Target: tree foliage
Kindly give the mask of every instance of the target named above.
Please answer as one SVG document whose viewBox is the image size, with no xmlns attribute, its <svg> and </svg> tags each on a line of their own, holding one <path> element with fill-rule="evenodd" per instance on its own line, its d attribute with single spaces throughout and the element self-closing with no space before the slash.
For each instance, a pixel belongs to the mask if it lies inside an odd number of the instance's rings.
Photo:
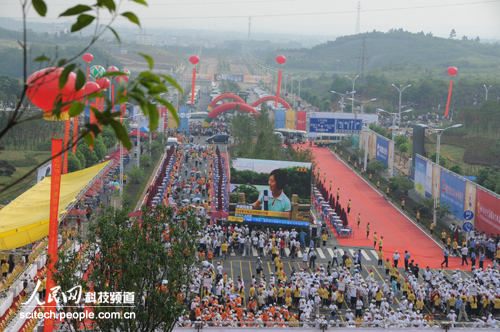
<svg viewBox="0 0 500 332">
<path fill-rule="evenodd" d="M 133 293 L 132 305 L 106 303 L 102 301 L 93 307 L 95 318 L 88 321 L 69 319 L 65 321 L 76 330 L 80 328 L 89 329 L 91 325 L 102 332 L 137 332 L 171 331 L 178 318 L 182 314 L 191 298 L 190 288 L 197 271 L 197 260 L 196 255 L 198 243 L 197 232 L 203 228 L 196 218 L 194 209 L 183 211 L 175 219 L 173 208 L 159 205 L 154 210 L 144 209 L 141 221 L 127 227 L 128 220 L 127 211 L 109 209 L 97 215 L 89 226 L 87 246 L 83 255 L 73 251 L 60 252 L 53 276 L 55 282 L 64 292 L 80 284 L 84 292 L 95 292 L 97 298 L 99 293 L 109 292 Z M 98 313 L 123 311 L 135 312 L 135 319 L 112 318 L 99 320 Z M 60 312 L 83 312 L 83 307 L 71 307 L 77 304 L 74 299 L 70 299 L 67 304 L 59 308 Z M 78 272 L 82 266 L 82 256 L 85 256 L 89 263 L 86 280 Z M 166 246 L 165 233 L 169 233 L 170 245 Z M 159 286 L 165 286 L 167 280 L 166 290 Z"/>
<path fill-rule="evenodd" d="M 496 166 L 491 166 L 480 170 L 477 175 L 476 182 L 480 185 L 500 195 L 500 167 Z"/>
<path fill-rule="evenodd" d="M 373 161 L 369 163 L 367 167 L 367 172 L 374 174 L 379 174 L 383 171 L 387 169 L 387 168 L 382 161 Z"/>
<path fill-rule="evenodd" d="M 71 152 L 68 152 L 68 172 L 72 172 L 80 170 L 83 168 L 81 164 L 79 159 Z"/>
<path fill-rule="evenodd" d="M 135 184 L 139 184 L 142 180 L 144 177 L 144 173 L 142 169 L 138 168 L 134 165 L 132 169 L 133 170 L 128 171 L 127 174 L 130 179 L 130 183 Z"/>
</svg>

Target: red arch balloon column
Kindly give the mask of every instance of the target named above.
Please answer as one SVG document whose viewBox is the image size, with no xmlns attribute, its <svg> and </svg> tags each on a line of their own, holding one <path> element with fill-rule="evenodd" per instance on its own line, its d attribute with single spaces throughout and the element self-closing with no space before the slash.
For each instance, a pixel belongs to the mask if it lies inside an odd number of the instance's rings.
<svg viewBox="0 0 500 332">
<path fill-rule="evenodd" d="M 243 99 L 237 95 L 230 93 L 225 93 L 213 99 L 210 103 L 207 109 L 208 112 L 212 111 L 215 105 L 220 101 L 224 99 L 230 99 L 234 100 L 243 104 L 245 103 Z"/>
<path fill-rule="evenodd" d="M 449 112 L 449 107 L 452 91 L 452 80 L 450 80 L 449 94 L 448 97 L 447 104 L 446 108 L 445 117 L 447 117 Z M 453 77 L 454 76 L 457 74 L 458 70 L 456 67 L 450 67 L 447 69 L 447 73 L 451 76 Z"/>
<path fill-rule="evenodd" d="M 189 59 L 189 61 L 193 64 L 193 68 L 192 87 L 191 102 L 191 106 L 193 105 L 194 101 L 195 80 L 196 76 L 196 65 L 199 61 L 199 57 L 195 55 L 192 55 Z"/>
<path fill-rule="evenodd" d="M 276 98 L 275 107 L 277 107 L 280 91 L 282 74 L 282 70 L 280 68 L 279 73 Z M 278 55 L 280 56 L 277 56 L 276 60 L 279 65 L 283 65 L 286 61 L 286 57 L 282 55 Z"/>
<path fill-rule="evenodd" d="M 277 98 L 274 96 L 267 96 L 262 98 L 261 98 L 256 101 L 250 106 L 255 107 L 267 101 L 274 100 Z M 278 102 L 286 108 L 286 110 L 291 110 L 291 108 L 289 104 L 284 100 L 283 99 L 278 97 Z"/>
<path fill-rule="evenodd" d="M 250 114 L 254 114 L 258 117 L 259 112 L 254 108 L 244 103 L 233 102 L 229 102 L 218 106 L 213 109 L 207 116 L 204 121 L 202 125 L 204 127 L 208 127 L 213 119 L 218 115 L 223 112 L 225 112 L 231 110 L 238 110 L 243 111 Z"/>
</svg>

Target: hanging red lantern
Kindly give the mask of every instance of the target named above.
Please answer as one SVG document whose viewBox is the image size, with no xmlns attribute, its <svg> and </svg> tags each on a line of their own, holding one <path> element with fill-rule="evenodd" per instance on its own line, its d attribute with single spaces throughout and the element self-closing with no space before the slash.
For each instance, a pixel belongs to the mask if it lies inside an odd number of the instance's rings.
<svg viewBox="0 0 500 332">
<path fill-rule="evenodd" d="M 93 82 L 87 82 L 84 87 L 84 91 L 86 95 L 89 95 L 93 93 L 99 92 L 100 88 L 101 89 L 99 85 L 97 83 Z"/>
<path fill-rule="evenodd" d="M 200 60 L 198 56 L 194 55 L 192 55 L 189 59 L 190 62 L 194 65 L 196 65 L 199 61 Z"/>
<path fill-rule="evenodd" d="M 457 74 L 458 70 L 456 67 L 450 67 L 447 69 L 447 73 L 451 76 L 455 76 Z"/>
<path fill-rule="evenodd" d="M 110 82 L 108 78 L 101 78 L 97 80 L 96 79 L 96 83 L 100 86 L 100 88 L 104 90 L 108 88 L 110 86 Z"/>
<path fill-rule="evenodd" d="M 93 55 L 89 53 L 85 53 L 82 57 L 85 62 L 90 63 L 93 59 Z"/>
<path fill-rule="evenodd" d="M 117 76 L 116 80 L 120 83 L 124 82 L 128 82 L 129 80 L 129 76 Z"/>
<path fill-rule="evenodd" d="M 44 117 L 47 118 L 52 116 L 52 111 L 57 100 L 60 99 L 62 103 L 68 103 L 83 100 L 84 90 L 85 89 L 75 90 L 76 74 L 71 72 L 65 85 L 62 89 L 59 89 L 59 78 L 64 69 L 65 68 L 50 67 L 38 71 L 32 74 L 28 79 L 27 84 L 28 84 L 27 95 L 32 103 L 44 111 Z M 69 110 L 70 104 L 62 108 L 62 112 L 60 120 L 67 120 L 69 117 L 67 111 Z"/>
<path fill-rule="evenodd" d="M 280 55 L 276 57 L 276 60 L 278 64 L 283 65 L 286 61 L 286 57 L 282 55 Z"/>
</svg>

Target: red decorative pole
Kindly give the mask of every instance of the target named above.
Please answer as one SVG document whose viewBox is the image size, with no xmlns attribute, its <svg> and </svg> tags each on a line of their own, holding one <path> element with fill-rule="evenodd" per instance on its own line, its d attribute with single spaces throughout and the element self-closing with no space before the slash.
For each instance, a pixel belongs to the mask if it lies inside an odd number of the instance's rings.
<svg viewBox="0 0 500 332">
<path fill-rule="evenodd" d="M 445 116 L 443 117 L 447 117 L 449 112 L 449 107 L 452 91 L 452 80 L 450 80 L 450 84 L 448 97 L 446 109 Z M 451 76 L 453 77 L 454 76 L 457 74 L 458 70 L 456 67 L 450 67 L 447 69 L 447 73 Z"/>
<path fill-rule="evenodd" d="M 196 65 L 199 61 L 199 57 L 195 55 L 192 55 L 189 59 L 189 61 L 193 64 L 193 68 L 192 87 L 191 102 L 191 106 L 193 105 L 194 101 L 195 81 L 196 77 Z"/>
<path fill-rule="evenodd" d="M 44 325 L 44 332 L 52 332 L 54 328 L 54 320 L 49 317 L 55 317 L 56 311 L 56 302 L 51 297 L 51 301 L 49 304 L 49 297 L 51 293 L 51 289 L 55 287 L 55 283 L 52 279 L 52 275 L 55 264 L 57 260 L 58 238 L 58 213 L 60 193 L 61 177 L 61 166 L 62 158 L 61 154 L 62 150 L 62 140 L 59 136 L 55 135 L 52 138 L 52 150 L 51 173 L 50 215 L 49 224 L 49 245 L 48 249 L 49 261 L 49 267 L 47 271 L 47 282 L 46 287 L 47 291 L 46 298 L 46 310 L 49 318 L 45 318 Z"/>
<path fill-rule="evenodd" d="M 280 68 L 279 72 L 277 88 L 277 92 L 276 96 L 275 107 L 277 107 L 278 102 L 280 93 L 281 81 L 282 75 L 282 71 Z M 283 65 L 286 61 L 286 57 L 282 55 L 278 55 L 280 56 L 277 56 L 276 60 L 279 65 Z"/>
</svg>

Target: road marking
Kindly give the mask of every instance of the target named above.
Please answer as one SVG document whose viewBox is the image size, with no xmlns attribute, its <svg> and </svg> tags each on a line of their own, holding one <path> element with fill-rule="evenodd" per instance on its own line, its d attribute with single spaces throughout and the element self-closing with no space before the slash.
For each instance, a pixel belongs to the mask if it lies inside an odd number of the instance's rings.
<svg viewBox="0 0 500 332">
<path fill-rule="evenodd" d="M 324 259 L 326 258 L 324 254 L 323 255 L 323 251 L 319 248 L 317 248 L 318 256 L 319 254 L 320 258 Z"/>
<path fill-rule="evenodd" d="M 371 259 L 367 254 L 365 251 L 366 250 L 361 250 L 361 252 L 363 256 L 366 260 L 371 260 Z"/>
<path fill-rule="evenodd" d="M 372 249 L 372 250 L 369 251 L 374 255 L 376 261 L 377 260 L 378 262 L 378 255 L 377 251 Z"/>
<path fill-rule="evenodd" d="M 332 249 L 328 248 L 327 249 L 327 250 L 331 257 L 333 258 L 334 253 Z"/>
<path fill-rule="evenodd" d="M 351 255 L 351 258 L 355 257 L 354 256 L 354 250 L 352 249 L 348 249 Z"/>
<path fill-rule="evenodd" d="M 302 258 L 303 256 L 301 252 L 302 251 L 298 251 L 297 253 L 297 257 Z"/>
<path fill-rule="evenodd" d="M 285 252 L 288 258 L 290 255 L 290 249 L 289 248 L 285 248 Z"/>
<path fill-rule="evenodd" d="M 256 250 L 253 246 L 252 248 L 252 252 L 253 256 L 258 256 L 258 253 L 257 248 Z"/>
<path fill-rule="evenodd" d="M 343 249 L 338 249 L 340 256 L 341 258 L 344 254 L 344 253 Z"/>
</svg>

